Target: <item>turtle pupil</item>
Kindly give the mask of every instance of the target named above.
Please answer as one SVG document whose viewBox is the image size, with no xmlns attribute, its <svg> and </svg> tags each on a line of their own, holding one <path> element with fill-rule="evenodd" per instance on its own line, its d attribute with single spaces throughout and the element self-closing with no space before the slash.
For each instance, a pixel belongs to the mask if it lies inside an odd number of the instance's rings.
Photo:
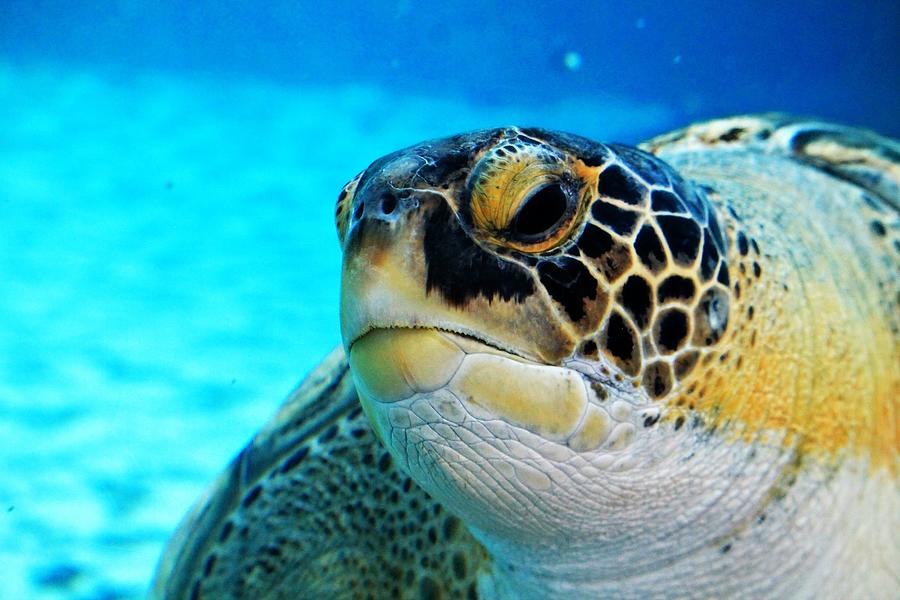
<svg viewBox="0 0 900 600">
<path fill-rule="evenodd" d="M 531 238 L 547 235 L 556 227 L 565 215 L 568 203 L 565 193 L 560 185 L 555 184 L 542 187 L 525 200 L 511 224 L 511 230 L 515 235 Z"/>
</svg>

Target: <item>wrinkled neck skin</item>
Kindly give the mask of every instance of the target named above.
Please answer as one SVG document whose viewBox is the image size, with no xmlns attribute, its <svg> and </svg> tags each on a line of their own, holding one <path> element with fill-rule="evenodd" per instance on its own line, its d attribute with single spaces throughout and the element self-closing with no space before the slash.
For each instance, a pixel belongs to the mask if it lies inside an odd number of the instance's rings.
<svg viewBox="0 0 900 600">
<path fill-rule="evenodd" d="M 549 493 L 538 519 L 529 513 L 530 527 L 514 532 L 498 530 L 489 524 L 471 529 L 494 558 L 493 571 L 483 579 L 482 592 L 486 598 L 808 597 L 813 598 L 881 597 L 896 586 L 882 563 L 896 546 L 897 521 L 878 526 L 875 518 L 860 526 L 859 513 L 896 515 L 896 490 L 887 480 L 867 481 L 862 473 L 849 465 L 835 473 L 823 467 L 798 472 L 789 455 L 778 450 L 720 445 L 700 459 L 693 454 L 698 435 L 675 436 L 670 433 L 642 448 L 635 446 L 635 455 L 652 452 L 651 446 L 662 443 L 673 452 L 671 460 L 650 460 L 625 471 L 608 473 L 576 491 L 575 482 L 586 485 L 576 474 Z"/>
<path fill-rule="evenodd" d="M 664 423 L 636 431 L 631 444 L 622 449 L 580 453 L 501 420 L 485 420 L 475 405 L 463 403 L 451 386 L 394 403 L 388 411 L 369 413 L 401 466 L 434 497 L 462 518 L 493 560 L 480 579 L 481 598 L 813 597 L 820 598 L 879 597 L 896 588 L 896 568 L 889 563 L 896 554 L 897 487 L 886 471 L 868 472 L 865 462 L 854 456 L 826 465 L 786 447 L 776 435 L 749 443 L 695 421 Z M 635 422 L 644 412 L 628 414 L 613 412 L 615 417 Z M 363 406 L 372 406 L 363 393 Z"/>
</svg>

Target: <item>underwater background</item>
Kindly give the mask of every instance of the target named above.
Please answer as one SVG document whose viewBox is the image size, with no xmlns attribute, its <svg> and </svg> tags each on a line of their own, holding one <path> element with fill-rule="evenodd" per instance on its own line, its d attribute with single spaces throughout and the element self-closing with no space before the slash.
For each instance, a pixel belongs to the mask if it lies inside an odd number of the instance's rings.
<svg viewBox="0 0 900 600">
<path fill-rule="evenodd" d="M 0 0 L 0 599 L 110 600 L 143 597 L 163 545 L 183 514 L 306 372 L 339 341 L 338 310 L 340 255 L 332 222 L 334 202 L 342 184 L 379 156 L 420 140 L 468 129 L 517 124 L 563 129 L 602 140 L 632 143 L 694 120 L 735 113 L 776 110 L 826 118 L 900 137 L 900 2 L 790 2 L 458 2 L 184 2 Z"/>
</svg>

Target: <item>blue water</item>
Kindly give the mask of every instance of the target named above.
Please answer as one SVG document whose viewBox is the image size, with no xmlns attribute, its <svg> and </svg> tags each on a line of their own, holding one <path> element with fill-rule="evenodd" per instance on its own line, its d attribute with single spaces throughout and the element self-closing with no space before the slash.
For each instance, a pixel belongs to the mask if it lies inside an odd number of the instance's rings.
<svg viewBox="0 0 900 600">
<path fill-rule="evenodd" d="M 0 599 L 108 599 L 141 597 L 163 543 L 187 507 L 268 416 L 300 377 L 339 341 L 337 307 L 340 257 L 332 223 L 333 203 L 342 183 L 380 155 L 426 137 L 517 122 L 566 129 L 601 139 L 631 141 L 695 119 L 727 113 L 776 109 L 846 121 L 900 136 L 900 4 L 871 2 L 861 9 L 837 2 L 671 3 L 644 2 L 482 3 L 441 2 L 303 3 L 48 2 L 4 0 L 0 10 Z"/>
</svg>

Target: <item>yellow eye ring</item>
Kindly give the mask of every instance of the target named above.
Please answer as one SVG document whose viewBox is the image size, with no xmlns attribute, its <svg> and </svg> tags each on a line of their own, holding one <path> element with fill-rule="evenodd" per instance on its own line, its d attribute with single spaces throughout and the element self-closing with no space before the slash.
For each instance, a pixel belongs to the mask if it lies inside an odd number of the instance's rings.
<svg viewBox="0 0 900 600">
<path fill-rule="evenodd" d="M 469 208 L 472 224 L 491 243 L 531 253 L 541 252 L 553 249 L 565 240 L 578 211 L 581 191 L 577 179 L 570 175 L 561 157 L 541 146 L 520 144 L 514 152 L 502 147 L 487 154 L 473 170 Z"/>
</svg>

